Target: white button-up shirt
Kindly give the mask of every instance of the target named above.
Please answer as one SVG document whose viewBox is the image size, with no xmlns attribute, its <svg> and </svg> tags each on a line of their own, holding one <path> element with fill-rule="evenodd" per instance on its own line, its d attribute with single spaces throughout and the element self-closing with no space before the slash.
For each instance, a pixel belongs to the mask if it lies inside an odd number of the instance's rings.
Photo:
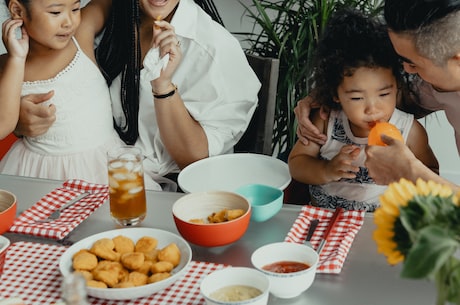
<svg viewBox="0 0 460 305">
<path fill-rule="evenodd" d="M 193 0 L 181 0 L 171 23 L 175 27 L 176 34 L 181 43 L 183 58 L 172 79 L 177 86 L 182 99 L 191 116 L 202 125 L 207 137 L 209 156 L 232 152 L 234 146 L 241 137 L 248 125 L 256 107 L 258 99 L 257 95 L 260 88 L 260 83 L 257 77 L 249 65 L 238 40 L 230 33 L 220 25 L 212 20 Z M 144 163 L 146 173 L 155 173 L 161 175 L 179 171 L 179 167 L 170 156 L 161 140 L 155 113 L 153 96 L 150 81 L 141 78 L 139 120 L 139 138 L 135 145 L 141 148 L 147 158 Z M 111 94 L 114 116 L 117 121 L 123 120 L 120 98 L 120 76 L 111 84 Z"/>
</svg>

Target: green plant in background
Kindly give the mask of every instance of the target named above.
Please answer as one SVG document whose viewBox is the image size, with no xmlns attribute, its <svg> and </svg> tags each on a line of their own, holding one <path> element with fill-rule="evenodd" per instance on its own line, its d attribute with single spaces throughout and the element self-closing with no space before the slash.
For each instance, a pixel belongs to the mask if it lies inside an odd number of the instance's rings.
<svg viewBox="0 0 460 305">
<path fill-rule="evenodd" d="M 297 124 L 293 110 L 299 100 L 308 95 L 313 86 L 311 78 L 314 52 L 319 38 L 331 14 L 338 9 L 344 7 L 354 7 L 367 12 L 371 15 L 377 15 L 381 13 L 383 6 L 383 0 L 343 0 L 339 1 L 325 0 L 252 0 L 252 5 L 246 5 L 240 1 L 245 10 L 245 15 L 254 21 L 253 30 L 249 33 L 232 33 L 236 35 L 244 35 L 245 39 L 249 46 L 245 52 L 266 57 L 279 58 L 280 66 L 277 94 L 277 106 L 275 114 L 274 135 L 272 145 L 273 149 L 281 159 L 286 159 L 296 140 L 296 134 Z"/>
</svg>

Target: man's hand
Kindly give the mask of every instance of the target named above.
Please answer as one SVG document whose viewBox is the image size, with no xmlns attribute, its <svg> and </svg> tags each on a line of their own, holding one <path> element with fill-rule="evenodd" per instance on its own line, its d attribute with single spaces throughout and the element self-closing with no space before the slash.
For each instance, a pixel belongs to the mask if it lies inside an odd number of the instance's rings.
<svg viewBox="0 0 460 305">
<path fill-rule="evenodd" d="M 365 165 L 368 169 L 370 177 L 378 184 L 383 185 L 387 185 L 392 182 L 399 181 L 401 177 L 410 180 L 414 180 L 411 166 L 415 163 L 420 163 L 412 152 L 403 142 L 394 139 L 383 134 L 381 137 L 382 141 L 388 146 L 383 146 L 371 145 L 366 147 L 366 158 Z"/>
<path fill-rule="evenodd" d="M 47 101 L 54 95 L 54 91 L 49 91 L 51 92 L 40 94 L 31 94 L 21 97 L 21 102 L 19 120 L 14 133 L 18 136 L 36 137 L 45 133 L 56 120 L 56 109 L 54 105 L 43 105 L 42 103 Z"/>
<path fill-rule="evenodd" d="M 329 112 L 324 109 L 314 102 L 310 96 L 308 96 L 298 101 L 297 106 L 293 109 L 298 122 L 298 125 L 296 133 L 298 137 L 299 141 L 306 145 L 311 141 L 312 141 L 320 145 L 324 145 L 327 139 L 326 135 L 321 133 L 321 131 L 312 123 L 310 119 L 310 115 L 311 111 L 315 108 L 319 108 L 320 116 L 323 120 L 328 120 Z"/>
</svg>

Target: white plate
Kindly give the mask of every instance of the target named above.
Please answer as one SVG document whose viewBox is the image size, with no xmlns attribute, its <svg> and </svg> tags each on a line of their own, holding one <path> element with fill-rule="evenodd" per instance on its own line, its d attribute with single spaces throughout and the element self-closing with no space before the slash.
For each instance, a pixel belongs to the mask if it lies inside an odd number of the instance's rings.
<svg viewBox="0 0 460 305">
<path fill-rule="evenodd" d="M 173 242 L 177 245 L 181 253 L 181 260 L 178 266 L 174 269 L 171 277 L 155 283 L 131 288 L 97 288 L 87 287 L 88 296 L 105 299 L 118 300 L 123 300 L 132 299 L 149 296 L 171 285 L 185 274 L 192 257 L 192 252 L 190 246 L 182 237 L 167 231 L 156 229 L 138 227 L 140 228 L 127 228 L 108 231 L 90 236 L 76 243 L 66 250 L 62 256 L 59 263 L 60 272 L 65 276 L 69 274 L 73 271 L 72 266 L 72 256 L 81 249 L 89 249 L 96 240 L 103 238 L 112 238 L 121 235 L 131 238 L 135 242 L 143 236 L 148 236 L 156 238 L 159 242 L 157 248 L 162 248 Z"/>
<path fill-rule="evenodd" d="M 178 178 L 178 184 L 183 191 L 188 193 L 220 190 L 223 191 L 234 191 L 241 186 L 248 184 L 263 184 L 275 187 L 284 190 L 290 182 L 291 178 L 287 164 L 279 159 L 265 155 L 248 153 L 236 153 L 210 157 L 200 160 L 189 165 L 180 172 Z"/>
</svg>

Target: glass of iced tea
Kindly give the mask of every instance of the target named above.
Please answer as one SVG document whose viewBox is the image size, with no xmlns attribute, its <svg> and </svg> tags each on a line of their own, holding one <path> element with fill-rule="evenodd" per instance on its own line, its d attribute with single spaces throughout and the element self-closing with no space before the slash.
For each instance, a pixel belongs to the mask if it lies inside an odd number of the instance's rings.
<svg viewBox="0 0 460 305">
<path fill-rule="evenodd" d="M 143 157 L 139 148 L 132 146 L 124 146 L 108 151 L 108 168 L 110 203 L 110 210 L 111 216 L 117 224 L 124 226 L 134 226 L 142 222 L 146 215 L 146 198 L 144 184 Z"/>
</svg>

